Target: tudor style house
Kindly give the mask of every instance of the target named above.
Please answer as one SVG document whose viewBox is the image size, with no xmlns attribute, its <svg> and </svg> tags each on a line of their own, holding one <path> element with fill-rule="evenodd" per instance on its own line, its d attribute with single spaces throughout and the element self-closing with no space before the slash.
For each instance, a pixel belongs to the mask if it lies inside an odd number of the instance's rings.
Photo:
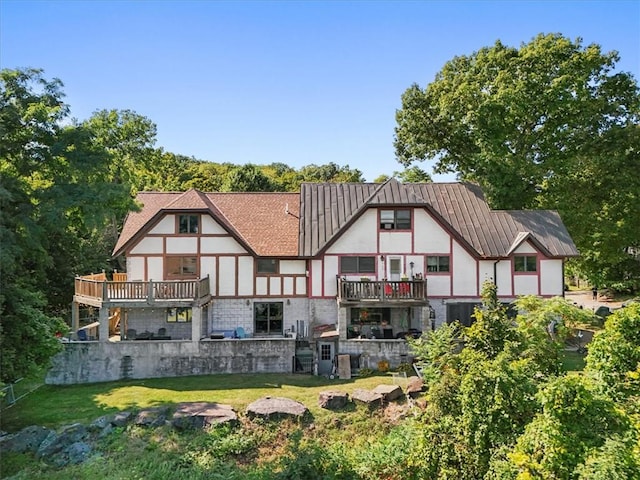
<svg viewBox="0 0 640 480">
<path fill-rule="evenodd" d="M 579 255 L 557 212 L 551 211 L 497 211 L 489 208 L 479 187 L 466 183 L 403 184 L 392 178 L 385 183 L 303 184 L 299 193 L 205 193 L 195 190 L 173 193 L 141 192 L 137 199 L 142 209 L 129 214 L 113 254 L 126 256 L 126 271 L 109 280 L 102 275 L 76 278 L 75 312 L 83 304 L 99 309 L 98 341 L 131 344 L 190 342 L 201 345 L 196 353 L 182 354 L 180 362 L 191 364 L 187 373 L 237 371 L 233 352 L 221 368 L 200 357 L 197 369 L 192 358 L 211 355 L 211 342 L 247 342 L 242 354 L 253 359 L 249 368 L 258 371 L 312 369 L 304 360 L 310 359 L 317 373 L 331 374 L 337 354 L 347 353 L 358 359 L 361 366 L 375 367 L 376 361 L 387 360 L 396 365 L 408 357 L 405 335 L 415 335 L 451 320 L 469 324 L 484 281 L 489 280 L 496 283 L 499 297 L 506 302 L 526 293 L 546 297 L 564 295 L 564 260 Z M 278 339 L 294 346 L 280 354 L 294 357 L 270 367 Z M 145 375 L 157 376 L 163 373 L 147 369 Z M 163 372 L 174 371 L 165 364 Z"/>
</svg>

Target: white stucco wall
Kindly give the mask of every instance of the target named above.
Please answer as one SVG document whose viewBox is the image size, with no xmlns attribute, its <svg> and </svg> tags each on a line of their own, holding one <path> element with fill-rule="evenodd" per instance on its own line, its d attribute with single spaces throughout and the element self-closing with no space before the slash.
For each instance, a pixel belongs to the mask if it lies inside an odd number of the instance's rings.
<svg viewBox="0 0 640 480">
<path fill-rule="evenodd" d="M 144 257 L 127 257 L 126 261 L 127 275 L 127 280 L 129 281 L 146 280 L 145 275 L 145 261 Z"/>
<path fill-rule="evenodd" d="M 163 253 L 164 245 L 163 237 L 143 237 L 131 250 L 131 254 L 152 254 Z"/>
<path fill-rule="evenodd" d="M 222 226 L 221 226 L 209 215 L 201 215 L 201 234 L 225 234 L 227 233 Z"/>
<path fill-rule="evenodd" d="M 564 289 L 563 268 L 563 264 L 562 260 L 552 259 L 547 260 L 540 260 L 541 291 L 540 295 L 563 295 Z"/>
<path fill-rule="evenodd" d="M 197 254 L 197 237 L 166 237 L 166 253 L 171 254 Z"/>
<path fill-rule="evenodd" d="M 160 281 L 164 279 L 163 261 L 162 257 L 147 257 L 147 269 L 148 277 L 144 280 L 149 280 Z"/>
<path fill-rule="evenodd" d="M 215 289 L 217 276 L 216 275 L 217 257 L 212 257 L 202 256 L 200 263 L 200 276 L 203 277 L 209 276 L 210 280 L 210 285 L 213 293 L 215 294 Z"/>
<path fill-rule="evenodd" d="M 337 278 L 339 266 L 339 257 L 335 256 L 324 256 L 324 295 L 327 296 L 332 296 L 332 297 L 337 295 Z"/>
<path fill-rule="evenodd" d="M 233 238 L 229 236 L 230 237 L 201 237 L 200 242 L 201 242 L 200 247 L 201 253 L 206 254 L 228 254 L 235 253 L 233 254 L 247 253 L 245 249 Z"/>
<path fill-rule="evenodd" d="M 236 293 L 236 257 L 226 256 L 219 256 L 219 272 L 220 276 L 219 287 L 219 296 L 234 296 Z"/>
<path fill-rule="evenodd" d="M 452 256 L 453 272 L 453 296 L 473 296 L 478 294 L 477 283 L 477 264 L 474 258 L 456 242 L 453 242 L 453 252 Z"/>
<path fill-rule="evenodd" d="M 538 295 L 538 275 L 514 275 L 514 295 Z"/>
<path fill-rule="evenodd" d="M 450 250 L 450 236 L 425 210 L 419 209 L 414 209 L 414 230 L 415 234 L 414 243 L 415 252 L 436 253 L 448 253 Z"/>
<path fill-rule="evenodd" d="M 380 231 L 379 236 L 379 249 L 380 253 L 408 253 L 412 251 L 412 232 L 394 232 Z"/>
<path fill-rule="evenodd" d="M 175 215 L 166 215 L 148 232 L 151 234 L 175 234 L 176 222 Z"/>
<path fill-rule="evenodd" d="M 322 286 L 323 282 L 322 277 L 323 273 L 322 260 L 311 260 L 311 269 L 310 273 L 311 283 L 311 295 L 317 297 L 322 295 Z"/>
<path fill-rule="evenodd" d="M 524 242 L 515 249 L 514 252 L 518 254 L 536 254 L 538 253 L 536 249 L 529 243 L 528 242 Z"/>
<path fill-rule="evenodd" d="M 306 262 L 303 260 L 280 260 L 280 274 L 304 274 L 306 267 Z"/>
<path fill-rule="evenodd" d="M 327 250 L 327 254 L 347 254 L 366 253 L 377 252 L 377 247 L 376 235 L 377 229 L 377 209 L 369 209 Z"/>
<path fill-rule="evenodd" d="M 451 296 L 451 275 L 431 275 L 426 277 L 427 279 L 427 297 Z"/>
<path fill-rule="evenodd" d="M 238 269 L 239 267 L 238 276 L 238 295 L 243 296 L 248 296 L 253 295 L 254 258 L 249 256 L 238 257 Z"/>
</svg>

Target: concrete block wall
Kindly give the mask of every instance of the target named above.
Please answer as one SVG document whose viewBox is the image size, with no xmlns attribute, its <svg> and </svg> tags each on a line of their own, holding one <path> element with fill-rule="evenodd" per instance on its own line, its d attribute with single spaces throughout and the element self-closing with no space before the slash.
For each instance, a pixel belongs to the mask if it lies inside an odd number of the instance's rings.
<svg viewBox="0 0 640 480">
<path fill-rule="evenodd" d="M 255 340 L 207 340 L 199 342 L 183 341 L 105 342 L 81 342 L 64 344 L 64 350 L 52 359 L 52 365 L 45 380 L 47 384 L 64 385 L 110 381 L 130 378 L 135 379 L 230 373 L 290 373 L 295 352 L 295 341 L 291 339 L 267 339 Z"/>
<path fill-rule="evenodd" d="M 293 331 L 297 326 L 297 320 L 304 320 L 308 328 L 309 324 L 309 300 L 306 298 L 257 298 L 250 299 L 247 306 L 247 299 L 216 299 L 212 302 L 208 322 L 208 332 L 215 330 L 234 330 L 238 327 L 242 327 L 248 335 L 253 335 L 254 329 L 254 303 L 267 302 L 282 302 L 284 310 L 283 313 L 283 331 Z"/>
</svg>

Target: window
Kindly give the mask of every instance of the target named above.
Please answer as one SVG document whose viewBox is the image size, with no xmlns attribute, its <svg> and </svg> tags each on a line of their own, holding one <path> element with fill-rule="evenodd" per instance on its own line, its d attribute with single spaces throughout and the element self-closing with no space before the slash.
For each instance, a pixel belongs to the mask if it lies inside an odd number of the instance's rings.
<svg viewBox="0 0 640 480">
<path fill-rule="evenodd" d="M 171 323 L 175 322 L 184 323 L 192 321 L 192 309 L 187 307 L 179 307 L 177 308 L 169 308 L 167 311 L 167 322 L 171 322 Z"/>
<path fill-rule="evenodd" d="M 449 256 L 427 256 L 427 272 L 433 273 L 442 272 L 450 272 L 450 261 Z"/>
<path fill-rule="evenodd" d="M 519 255 L 514 257 L 514 272 L 537 272 L 537 259 L 535 255 Z"/>
<path fill-rule="evenodd" d="M 407 209 L 401 209 L 397 210 L 380 210 L 380 228 L 387 230 L 391 229 L 402 230 L 409 230 L 411 227 L 411 210 Z"/>
<path fill-rule="evenodd" d="M 197 278 L 198 274 L 197 267 L 197 257 L 193 256 L 173 256 L 169 257 L 166 257 L 166 279 L 179 278 Z"/>
<path fill-rule="evenodd" d="M 257 259 L 256 264 L 256 270 L 258 274 L 277 274 L 279 269 L 279 263 L 277 259 Z"/>
<path fill-rule="evenodd" d="M 375 257 L 373 256 L 360 257 L 352 256 L 345 256 L 340 258 L 340 269 L 341 273 L 376 273 Z"/>
<path fill-rule="evenodd" d="M 283 302 L 261 303 L 254 303 L 254 313 L 255 325 L 254 330 L 257 335 L 283 335 Z"/>
<path fill-rule="evenodd" d="M 185 234 L 198 233 L 199 228 L 199 215 L 178 215 L 178 233 Z"/>
</svg>

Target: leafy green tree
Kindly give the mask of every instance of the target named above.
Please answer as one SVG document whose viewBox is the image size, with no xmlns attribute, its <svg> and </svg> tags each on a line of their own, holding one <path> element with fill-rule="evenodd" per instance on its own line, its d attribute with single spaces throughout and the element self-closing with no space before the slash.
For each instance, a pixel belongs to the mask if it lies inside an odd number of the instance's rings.
<svg viewBox="0 0 640 480">
<path fill-rule="evenodd" d="M 428 173 L 417 166 L 413 164 L 413 166 L 406 167 L 403 171 L 395 171 L 394 176 L 399 180 L 404 183 L 419 183 L 432 182 L 432 178 Z"/>
<path fill-rule="evenodd" d="M 28 69 L 24 70 L 1 70 L 0 75 L 0 179 L 0 273 L 0 313 L 2 320 L 0 339 L 2 349 L 1 370 L 2 381 L 13 380 L 44 364 L 48 358 L 60 348 L 55 333 L 65 333 L 66 327 L 60 317 L 68 310 L 73 287 L 74 267 L 88 266 L 89 260 L 85 254 L 96 247 L 91 241 L 95 232 L 101 232 L 114 208 L 124 212 L 133 206 L 128 189 L 111 181 L 109 158 L 104 149 L 94 143 L 88 130 L 77 125 L 62 126 L 68 115 L 60 80 L 46 80 L 41 70 Z M 108 258 L 109 252 L 101 252 L 103 258 Z"/>
<path fill-rule="evenodd" d="M 606 384 L 608 394 L 619 401 L 631 398 L 635 398 L 634 404 L 639 404 L 640 394 L 640 303 L 633 303 L 626 307 L 618 310 L 607 318 L 604 330 L 594 337 L 593 341 L 589 345 L 589 350 L 586 360 L 586 371 L 597 376 Z"/>
<path fill-rule="evenodd" d="M 640 115 L 640 96 L 637 83 L 631 74 L 615 71 L 617 52 L 604 53 L 598 45 L 583 46 L 580 39 L 573 41 L 558 34 L 540 35 L 518 48 L 507 47 L 500 42 L 466 56 L 456 57 L 447 63 L 425 89 L 413 84 L 402 96 L 402 107 L 397 113 L 395 144 L 397 158 L 405 167 L 416 161 L 434 160 L 436 173 L 458 171 L 461 179 L 480 183 L 493 207 L 502 209 L 551 208 L 560 212 L 584 257 L 582 272 L 595 282 L 596 275 L 609 265 L 604 275 L 609 283 L 629 275 L 637 275 L 640 266 L 624 254 L 624 250 L 638 245 L 639 182 L 637 172 L 640 167 L 638 135 Z"/>
<path fill-rule="evenodd" d="M 514 465 L 518 473 L 517 478 L 542 478 L 573 479 L 578 478 L 578 470 L 583 472 L 600 468 L 596 464 L 610 448 L 605 446 L 607 441 L 620 435 L 624 436 L 631 433 L 629 418 L 622 412 L 618 410 L 612 400 L 598 394 L 598 387 L 585 377 L 579 376 L 564 376 L 551 381 L 538 395 L 543 409 L 527 427 L 509 456 L 513 466 L 495 463 L 496 471 L 512 471 Z M 590 463 L 587 469 L 580 467 L 586 460 Z"/>
<path fill-rule="evenodd" d="M 261 170 L 258 166 L 251 164 L 238 166 L 230 170 L 223 182 L 221 190 L 228 192 L 268 192 L 275 191 L 275 186 L 271 181 Z"/>
<path fill-rule="evenodd" d="M 357 183 L 365 181 L 360 170 L 352 169 L 347 165 L 341 167 L 331 161 L 329 164 L 318 166 L 314 164 L 302 167 L 299 172 L 304 182 L 353 182 Z"/>
</svg>

